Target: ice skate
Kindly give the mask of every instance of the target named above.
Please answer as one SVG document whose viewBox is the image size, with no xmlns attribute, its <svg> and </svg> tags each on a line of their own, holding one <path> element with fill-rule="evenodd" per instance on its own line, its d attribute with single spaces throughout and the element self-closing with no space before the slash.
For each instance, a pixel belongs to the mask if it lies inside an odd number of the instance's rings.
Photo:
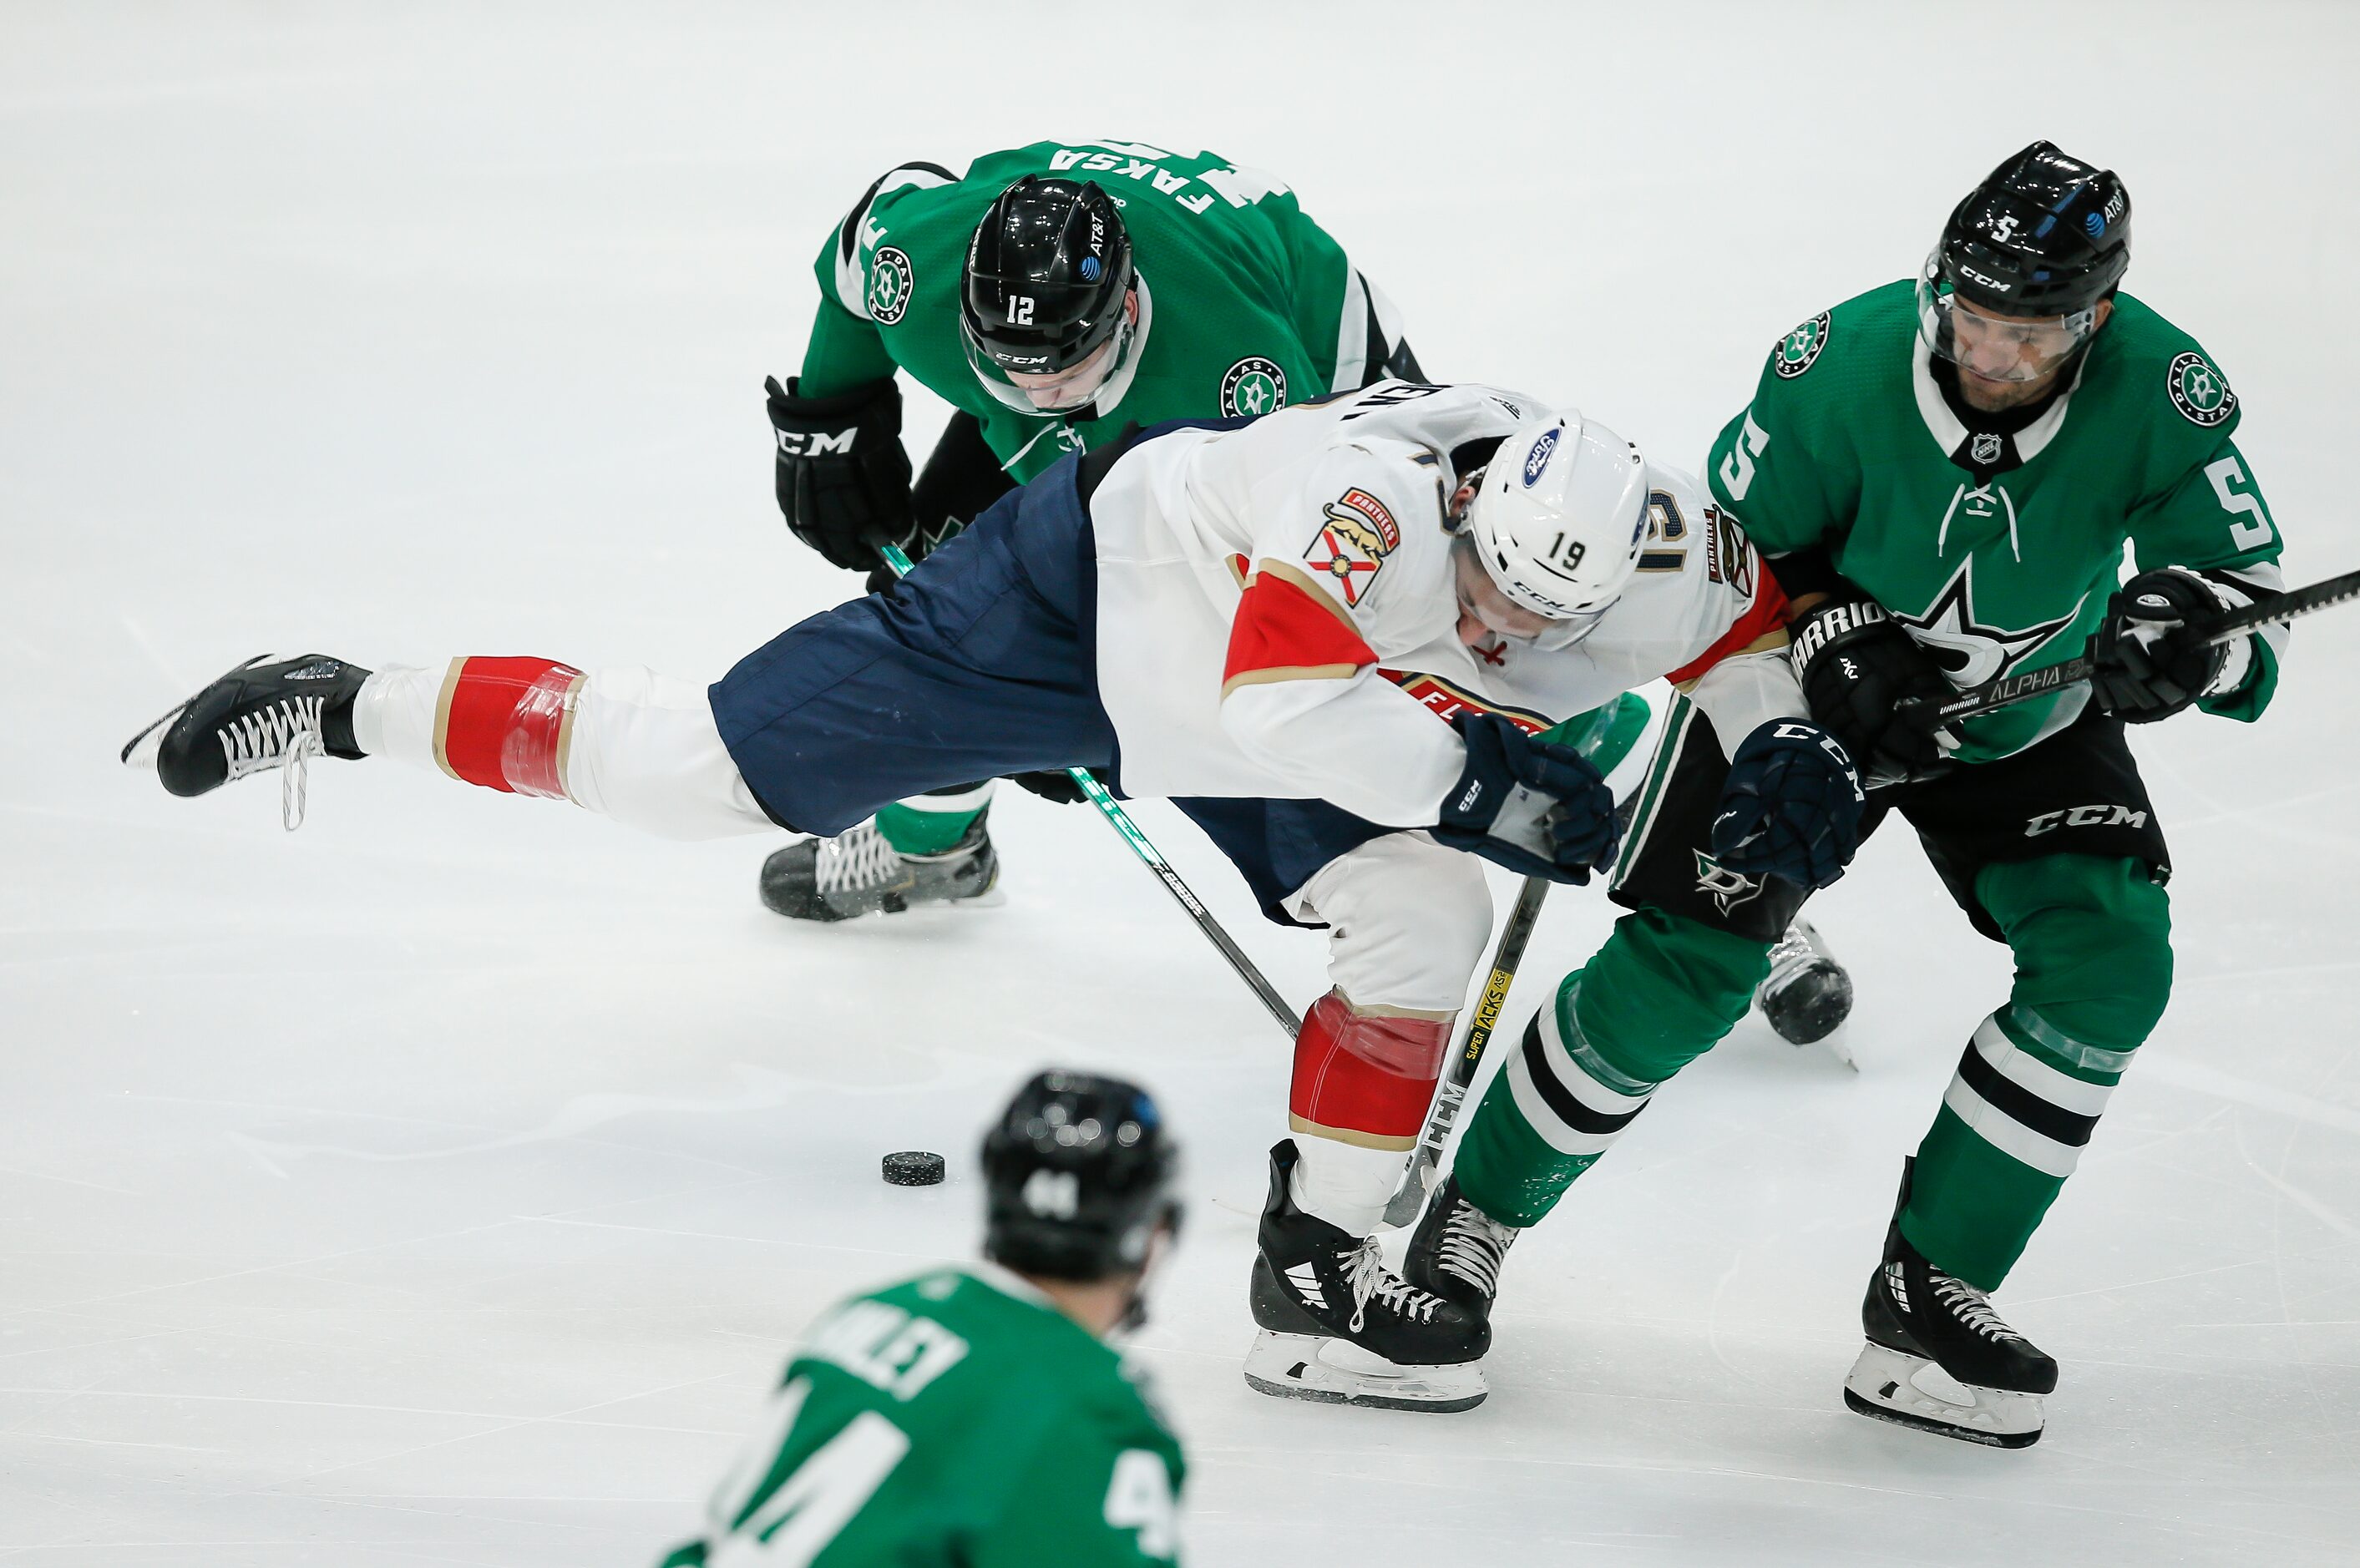
<svg viewBox="0 0 2360 1568">
<path fill-rule="evenodd" d="M 1799 1046 L 1828 1040 L 1848 1017 L 1854 998 L 1852 979 L 1808 921 L 1797 917 L 1770 952 L 1771 971 L 1757 989 L 1754 1002 L 1782 1039 Z M 1850 1063 L 1850 1055 L 1839 1049 L 1838 1055 Z"/>
<path fill-rule="evenodd" d="M 147 726 L 121 749 L 121 761 L 131 767 L 152 768 L 169 793 L 194 798 L 251 773 L 286 768 L 281 812 L 290 831 L 300 823 L 305 806 L 305 759 L 319 754 L 354 760 L 363 756 L 354 741 L 353 702 L 370 671 L 328 656 L 314 654 L 290 658 L 265 655 L 246 660 Z"/>
<path fill-rule="evenodd" d="M 2045 1421 L 2041 1397 L 2056 1388 L 2058 1365 L 2000 1318 L 1984 1292 L 1933 1267 L 1898 1233 L 1898 1203 L 1882 1262 L 1870 1283 L 1862 1313 L 1867 1342 L 1845 1380 L 1846 1406 L 1863 1415 L 1968 1442 L 2011 1448 L 2028 1446 L 2039 1439 Z"/>
<path fill-rule="evenodd" d="M 759 881 L 760 899 L 768 909 L 789 919 L 829 922 L 876 913 L 897 914 L 923 905 L 994 903 L 1000 863 L 980 814 L 955 846 L 937 855 L 909 855 L 897 852 L 873 822 L 864 822 L 832 839 L 806 839 L 772 853 L 764 862 Z"/>
<path fill-rule="evenodd" d="M 1439 1295 L 1487 1325 L 1505 1255 L 1521 1231 L 1493 1220 L 1463 1197 L 1454 1174 L 1433 1193 L 1414 1232 L 1404 1259 L 1403 1276 L 1414 1287 Z"/>
<path fill-rule="evenodd" d="M 1375 1237 L 1358 1237 L 1297 1209 L 1288 1187 L 1298 1152 L 1289 1139 L 1272 1149 L 1272 1184 L 1262 1219 L 1249 1300 L 1259 1332 L 1244 1364 L 1245 1379 L 1256 1390 L 1277 1397 L 1398 1410 L 1444 1412 L 1464 1410 L 1482 1401 L 1488 1392 L 1479 1364 L 1490 1345 L 1485 1323 L 1435 1293 L 1410 1286 L 1386 1268 Z"/>
</svg>

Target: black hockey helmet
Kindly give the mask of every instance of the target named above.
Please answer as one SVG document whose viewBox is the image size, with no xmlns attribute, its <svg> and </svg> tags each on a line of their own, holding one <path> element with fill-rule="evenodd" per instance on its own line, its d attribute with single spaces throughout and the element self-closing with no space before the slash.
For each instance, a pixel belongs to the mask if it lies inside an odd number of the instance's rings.
<svg viewBox="0 0 2360 1568">
<path fill-rule="evenodd" d="M 987 1191 L 986 1258 L 1022 1273 L 1083 1281 L 1143 1270 L 1150 1260 L 1151 1243 L 1158 1228 L 1178 1231 L 1177 1149 L 1164 1131 L 1158 1107 L 1144 1091 L 1126 1081 L 1053 1069 L 1038 1074 L 1021 1089 L 984 1140 L 981 1160 Z"/>
<path fill-rule="evenodd" d="M 1994 379 L 2027 379 L 2045 373 L 2083 345 L 2096 328 L 2096 306 L 2114 293 L 2129 263 L 2131 208 L 2126 190 L 2117 175 L 2069 157 L 2046 140 L 2035 142 L 2001 164 L 1953 210 L 1920 278 L 1920 326 L 1928 344 L 1947 358 L 1959 359 L 1950 321 L 1960 299 L 1984 314 L 2055 322 L 2042 333 L 2027 333 L 2022 374 Z"/>
<path fill-rule="evenodd" d="M 969 361 L 993 395 L 1028 413 L 1051 412 L 1006 380 L 1010 374 L 1052 376 L 1071 369 L 1120 335 L 1127 343 L 1130 320 L 1125 299 L 1134 278 L 1131 240 L 1116 203 L 1095 183 L 1026 175 L 1000 191 L 971 236 L 962 285 L 961 322 Z M 1123 350 L 1120 344 L 1106 367 L 1110 372 Z"/>
</svg>

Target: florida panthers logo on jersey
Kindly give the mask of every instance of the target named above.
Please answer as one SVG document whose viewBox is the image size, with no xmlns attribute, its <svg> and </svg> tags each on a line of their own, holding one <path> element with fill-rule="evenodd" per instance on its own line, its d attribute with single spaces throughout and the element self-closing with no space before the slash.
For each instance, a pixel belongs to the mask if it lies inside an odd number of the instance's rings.
<svg viewBox="0 0 2360 1568">
<path fill-rule="evenodd" d="M 2056 635 L 2075 622 L 2087 597 L 2086 592 L 2067 615 L 2016 628 L 1984 623 L 1977 619 L 1974 603 L 1972 557 L 1967 559 L 1920 616 L 1888 612 L 1922 646 L 1929 650 L 1953 683 L 1962 688 L 1982 684 L 2011 674 L 2041 649 Z"/>
<path fill-rule="evenodd" d="M 1386 558 L 1400 543 L 1399 527 L 1383 503 L 1364 490 L 1354 488 L 1324 507 L 1324 523 L 1303 556 L 1317 580 L 1340 593 L 1348 606 L 1357 606 Z"/>
</svg>

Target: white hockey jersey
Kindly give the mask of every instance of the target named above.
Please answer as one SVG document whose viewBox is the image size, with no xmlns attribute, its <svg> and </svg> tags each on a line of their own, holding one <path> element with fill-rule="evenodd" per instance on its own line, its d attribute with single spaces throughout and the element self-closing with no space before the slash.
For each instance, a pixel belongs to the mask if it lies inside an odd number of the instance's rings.
<svg viewBox="0 0 2360 1568">
<path fill-rule="evenodd" d="M 1659 677 L 1687 686 L 1732 747 L 1758 723 L 1807 712 L 1785 658 L 1784 596 L 1743 533 L 1688 475 L 1651 464 L 1647 535 L 1631 586 L 1580 643 L 1554 652 L 1496 635 L 1472 649 L 1459 641 L 1447 505 L 1457 481 L 1451 453 L 1467 442 L 1504 436 L 1535 400 L 1494 387 L 1386 383 L 1280 411 L 1234 431 L 1179 430 L 1138 444 L 1116 463 L 1090 501 L 1098 567 L 1097 659 L 1101 699 L 1119 735 L 1120 786 L 1133 795 L 1318 798 L 1389 826 L 1430 826 L 1464 768 L 1464 746 L 1446 720 L 1464 707 L 1498 712 L 1535 731 Z"/>
</svg>

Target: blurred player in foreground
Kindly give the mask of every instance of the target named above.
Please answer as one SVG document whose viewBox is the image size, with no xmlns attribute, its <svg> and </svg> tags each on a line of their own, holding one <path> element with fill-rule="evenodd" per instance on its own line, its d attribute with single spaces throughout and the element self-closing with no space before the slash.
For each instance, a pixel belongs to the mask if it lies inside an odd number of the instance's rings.
<svg viewBox="0 0 2360 1568">
<path fill-rule="evenodd" d="M 2279 622 L 2218 647 L 2161 641 L 2173 627 L 2281 592 L 2278 534 L 2234 441 L 2239 401 L 2195 341 L 2117 287 L 2129 263 L 2130 200 L 2119 178 L 2038 142 L 2005 162 L 1955 208 L 1922 272 L 1837 306 L 1780 340 L 1748 407 L 1719 436 L 1710 467 L 1715 502 L 1744 517 L 1795 602 L 1795 660 L 1813 713 L 1879 781 L 1863 832 L 1897 811 L 1977 931 L 2013 949 L 2013 993 L 1975 1028 L 1902 1189 L 1863 1311 L 1866 1342 L 1845 1385 L 1857 1412 L 1978 1443 L 2020 1447 L 2038 1439 L 2058 1365 L 2004 1321 L 1990 1302 L 2073 1170 L 2114 1087 L 2163 1013 L 2172 980 L 2166 842 L 2123 729 L 2190 709 L 2250 723 L 2271 700 L 2288 628 Z M 1630 1125 L 1660 1085 L 1735 1025 L 1808 887 L 1749 875 L 1711 857 L 1729 741 L 1717 718 L 1684 702 L 1673 713 L 1616 873 L 1613 898 L 1633 910 L 1536 1018 L 1480 1105 L 1412 1244 L 1407 1277 L 1475 1312 L 1489 1311 L 1506 1250 Z M 2089 648 L 2095 680 L 1938 728 L 1902 704 L 2078 658 Z M 2120 581 L 2126 541 L 2140 570 Z"/>
<path fill-rule="evenodd" d="M 1434 1410 L 1480 1401 L 1487 1325 L 1387 1269 L 1373 1234 L 1423 1124 L 1493 909 L 1478 855 L 1524 874 L 1579 883 L 1613 860 L 1614 799 L 1591 763 L 1538 733 L 1643 681 L 1667 677 L 1740 744 L 1716 802 L 1713 851 L 1732 875 L 1778 876 L 1817 887 L 1841 875 L 1863 797 L 1844 750 L 1810 722 L 1786 653 L 1785 596 L 1740 529 L 1678 474 L 1594 422 L 1495 388 L 1385 382 L 1252 420 L 1174 426 L 1066 460 L 999 503 L 900 583 L 786 630 L 708 689 L 633 668 L 584 671 L 547 659 L 464 659 L 372 672 L 325 656 L 241 666 L 165 717 L 126 751 L 183 796 L 315 754 L 393 757 L 486 789 L 569 800 L 646 831 L 685 839 L 788 828 L 832 833 L 935 783 L 1054 767 L 1101 767 L 1129 794 L 1190 798 L 1240 816 L 1223 847 L 1271 910 L 1328 925 L 1331 990 L 1307 1010 L 1295 1045 L 1286 1139 L 1276 1146 L 1250 1296 L 1261 1332 L 1245 1373 L 1264 1392 Z"/>
<path fill-rule="evenodd" d="M 1024 1084 L 985 1139 L 980 1159 L 988 1203 L 982 1263 L 937 1269 L 842 1302 L 817 1321 L 787 1367 L 760 1430 L 710 1501 L 706 1533 L 663 1558 L 661 1568 L 795 1564 L 818 1568 L 1030 1568 L 1044 1563 L 1098 1568 L 1178 1561 L 1177 1508 L 1185 1469 L 1179 1442 L 1109 1335 L 1143 1322 L 1148 1275 L 1178 1235 L 1177 1151 L 1148 1094 L 1120 1080 L 1052 1070 Z"/>
</svg>

